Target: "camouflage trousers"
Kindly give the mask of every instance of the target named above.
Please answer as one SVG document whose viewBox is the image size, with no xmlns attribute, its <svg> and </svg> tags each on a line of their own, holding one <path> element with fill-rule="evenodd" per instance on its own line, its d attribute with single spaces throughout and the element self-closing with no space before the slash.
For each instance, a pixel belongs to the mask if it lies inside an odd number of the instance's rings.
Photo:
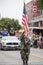
<svg viewBox="0 0 43 65">
<path fill-rule="evenodd" d="M 21 54 L 21 59 L 23 60 L 27 60 L 28 62 L 29 57 L 29 53 L 25 53 L 27 54 Z"/>
<path fill-rule="evenodd" d="M 21 53 L 22 62 L 23 60 L 23 65 L 28 65 L 29 55 L 26 54 L 22 55 Z"/>
</svg>

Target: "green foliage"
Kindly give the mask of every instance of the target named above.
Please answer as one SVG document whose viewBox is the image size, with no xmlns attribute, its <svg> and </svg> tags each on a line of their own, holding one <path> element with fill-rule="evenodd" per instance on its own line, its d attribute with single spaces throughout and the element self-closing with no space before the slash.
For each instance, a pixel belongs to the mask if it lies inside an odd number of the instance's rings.
<svg viewBox="0 0 43 65">
<path fill-rule="evenodd" d="M 43 10 L 43 0 L 37 0 L 37 6 L 39 10 Z"/>
<path fill-rule="evenodd" d="M 18 21 L 19 20 L 15 20 L 12 18 L 13 19 L 7 18 L 1 18 L 0 21 L 0 28 L 7 28 L 9 31 L 12 26 L 14 29 L 14 30 L 18 30 L 22 27 L 21 26 Z"/>
</svg>

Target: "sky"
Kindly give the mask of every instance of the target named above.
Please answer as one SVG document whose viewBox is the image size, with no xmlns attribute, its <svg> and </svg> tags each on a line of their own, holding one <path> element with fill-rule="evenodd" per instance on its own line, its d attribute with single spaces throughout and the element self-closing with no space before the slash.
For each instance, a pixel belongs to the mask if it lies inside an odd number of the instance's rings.
<svg viewBox="0 0 43 65">
<path fill-rule="evenodd" d="M 23 0 L 0 0 L 0 17 L 7 17 L 11 18 L 18 19 L 18 20 L 21 25 L 22 17 L 23 12 L 22 14 L 23 10 Z M 25 2 L 26 4 L 32 0 L 25 0 Z"/>
</svg>

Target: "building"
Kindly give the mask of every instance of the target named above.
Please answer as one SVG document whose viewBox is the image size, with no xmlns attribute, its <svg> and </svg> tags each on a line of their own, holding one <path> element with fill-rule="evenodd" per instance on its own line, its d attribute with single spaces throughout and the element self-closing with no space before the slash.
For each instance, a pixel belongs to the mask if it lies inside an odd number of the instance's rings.
<svg viewBox="0 0 43 65">
<path fill-rule="evenodd" d="M 28 21 L 29 27 L 32 28 L 33 32 L 34 34 L 34 32 L 38 34 L 39 35 L 41 33 L 43 37 L 43 9 L 42 11 L 40 10 L 41 11 L 38 10 L 36 14 L 33 14 L 32 11 L 32 1 L 28 3 L 27 2 L 26 7 L 28 18 L 29 20 Z"/>
</svg>

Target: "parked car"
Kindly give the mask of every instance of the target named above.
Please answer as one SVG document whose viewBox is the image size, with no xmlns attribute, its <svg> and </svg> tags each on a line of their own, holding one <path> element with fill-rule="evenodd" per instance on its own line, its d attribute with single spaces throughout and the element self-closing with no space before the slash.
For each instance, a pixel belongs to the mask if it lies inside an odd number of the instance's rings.
<svg viewBox="0 0 43 65">
<path fill-rule="evenodd" d="M 5 50 L 8 49 L 20 49 L 20 40 L 15 36 L 4 36 L 3 38 L 2 36 L 1 43 L 1 49 Z"/>
</svg>

